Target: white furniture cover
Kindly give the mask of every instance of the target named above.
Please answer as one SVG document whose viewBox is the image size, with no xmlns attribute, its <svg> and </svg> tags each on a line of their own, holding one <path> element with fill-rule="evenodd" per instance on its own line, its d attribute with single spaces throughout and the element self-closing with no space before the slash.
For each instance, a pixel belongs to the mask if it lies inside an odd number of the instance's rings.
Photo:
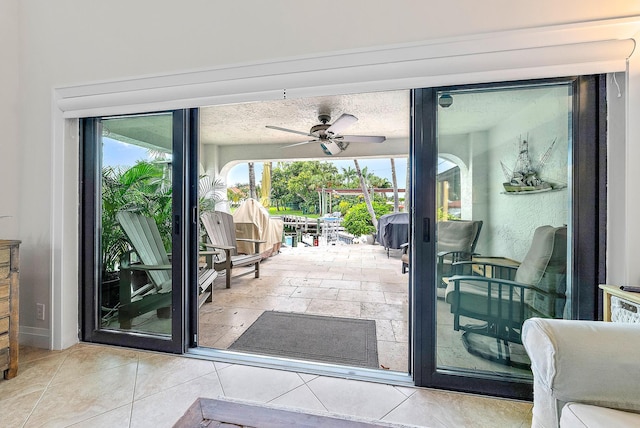
<svg viewBox="0 0 640 428">
<path fill-rule="evenodd" d="M 281 247 L 284 225 L 282 219 L 270 217 L 269 212 L 257 201 L 253 199 L 246 199 L 233 214 L 233 218 L 236 231 L 236 236 L 239 238 L 263 240 L 267 243 L 260 244 L 259 251 L 263 259 L 269 257 L 273 254 L 277 254 Z M 244 242 L 238 242 L 237 249 L 239 253 L 250 254 L 253 252 L 253 244 Z"/>
<path fill-rule="evenodd" d="M 533 427 L 640 427 L 640 346 L 640 324 L 609 323 L 598 321 L 579 321 L 555 319 L 531 318 L 524 322 L 522 333 L 523 344 L 530 358 L 534 381 Z"/>
</svg>

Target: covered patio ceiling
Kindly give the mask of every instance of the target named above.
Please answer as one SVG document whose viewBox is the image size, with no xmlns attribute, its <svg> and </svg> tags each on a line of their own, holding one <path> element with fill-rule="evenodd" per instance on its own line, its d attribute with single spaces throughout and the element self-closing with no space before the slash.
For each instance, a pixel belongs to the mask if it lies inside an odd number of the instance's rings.
<svg viewBox="0 0 640 428">
<path fill-rule="evenodd" d="M 312 126 L 320 123 L 318 119 L 319 114 L 328 114 L 331 118 L 330 123 L 334 122 L 339 116 L 345 113 L 356 116 L 359 120 L 343 132 L 348 135 L 382 135 L 389 139 L 409 139 L 410 106 L 409 91 L 393 91 L 297 99 L 288 99 L 250 103 L 225 105 L 202 108 L 200 112 L 200 138 L 202 144 L 214 144 L 222 146 L 243 144 L 256 145 L 270 144 L 287 145 L 311 139 L 305 136 L 266 128 L 267 124 L 302 132 L 309 132 Z"/>
<path fill-rule="evenodd" d="M 406 90 L 292 99 L 225 105 L 200 108 L 200 138 L 202 144 L 215 144 L 220 146 L 276 144 L 285 145 L 305 141 L 305 136 L 265 128 L 269 125 L 305 132 L 318 123 L 318 114 L 329 114 L 332 122 L 344 113 L 355 115 L 359 120 L 344 132 L 350 135 L 384 135 L 388 140 L 409 138 L 410 126 L 410 91 Z M 497 91 L 489 92 L 485 90 L 465 93 L 465 103 L 453 103 L 438 120 L 439 135 L 464 134 L 488 129 L 540 96 L 540 92 L 532 91 Z"/>
<path fill-rule="evenodd" d="M 331 124 L 344 112 L 355 116 L 359 119 L 342 133 L 349 135 L 381 135 L 386 137 L 386 141 L 380 144 L 364 143 L 352 143 L 347 150 L 338 156 L 343 158 L 376 157 L 407 155 L 410 129 L 410 90 L 400 90 L 330 96 L 275 100 L 213 106 L 201 108 L 199 136 L 202 147 L 218 147 L 220 151 L 215 162 L 220 169 L 226 164 L 247 161 L 287 159 L 322 159 L 326 157 L 317 143 L 305 144 L 293 147 L 283 147 L 312 139 L 304 135 L 265 128 L 269 125 L 306 133 L 319 122 L 319 114 L 331 115 Z M 489 129 L 540 96 L 540 91 L 497 91 L 470 91 L 465 94 L 464 103 L 454 101 L 438 118 L 438 135 L 465 134 Z M 135 127 L 131 126 L 127 118 L 109 121 L 109 133 L 145 147 L 152 145 L 166 149 L 170 149 L 170 133 L 162 133 L 165 137 L 160 138 L 157 129 L 166 122 L 162 128 L 170 126 L 170 116 L 150 115 L 145 121 L 139 116 L 135 116 Z"/>
</svg>

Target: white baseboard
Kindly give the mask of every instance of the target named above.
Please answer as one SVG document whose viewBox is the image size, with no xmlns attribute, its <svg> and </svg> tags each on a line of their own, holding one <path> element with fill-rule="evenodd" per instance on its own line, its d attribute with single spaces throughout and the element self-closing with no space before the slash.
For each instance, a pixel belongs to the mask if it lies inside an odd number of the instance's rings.
<svg viewBox="0 0 640 428">
<path fill-rule="evenodd" d="M 24 345 L 45 349 L 50 349 L 50 332 L 48 329 L 23 326 L 19 326 L 19 344 Z"/>
</svg>

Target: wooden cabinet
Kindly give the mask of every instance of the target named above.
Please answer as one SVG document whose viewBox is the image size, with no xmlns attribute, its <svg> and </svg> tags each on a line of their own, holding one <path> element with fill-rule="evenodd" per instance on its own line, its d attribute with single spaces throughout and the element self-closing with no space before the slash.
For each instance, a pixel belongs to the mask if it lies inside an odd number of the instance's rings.
<svg viewBox="0 0 640 428">
<path fill-rule="evenodd" d="M 10 240 L 0 240 L 0 368 L 4 373 L 5 379 L 10 379 L 16 376 L 18 371 L 18 331 L 19 319 L 18 315 L 19 301 L 19 247 L 20 241 Z"/>
<path fill-rule="evenodd" d="M 599 285 L 599 288 L 603 290 L 603 321 L 610 322 L 635 323 L 640 323 L 640 293 L 621 290 L 619 286 L 609 285 Z"/>
</svg>

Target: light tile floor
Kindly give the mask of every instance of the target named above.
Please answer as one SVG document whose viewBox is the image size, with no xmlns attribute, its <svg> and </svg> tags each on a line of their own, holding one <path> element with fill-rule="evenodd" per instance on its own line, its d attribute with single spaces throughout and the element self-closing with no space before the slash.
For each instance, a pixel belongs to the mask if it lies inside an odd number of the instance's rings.
<svg viewBox="0 0 640 428">
<path fill-rule="evenodd" d="M 49 351 L 21 346 L 19 375 L 12 380 L 0 380 L 0 427 L 171 427 L 198 397 L 229 399 L 266 404 L 274 407 L 375 420 L 410 426 L 440 427 L 528 427 L 531 422 L 531 404 L 522 402 L 434 390 L 394 386 L 210 361 L 100 345 L 80 344 L 63 351 Z"/>
<path fill-rule="evenodd" d="M 0 380 L 0 427 L 170 427 L 198 397 L 234 399 L 327 414 L 340 415 L 411 425 L 435 427 L 526 427 L 531 423 L 531 404 L 522 402 L 434 390 L 403 387 L 217 362 L 100 345 L 80 344 L 63 351 L 48 351 L 26 347 L 21 348 L 19 376 L 11 380 Z M 282 310 L 318 314 L 376 319 L 380 363 L 399 371 L 407 371 L 407 276 L 400 274 L 399 254 L 392 252 L 389 258 L 381 246 L 341 246 L 288 249 L 264 262 L 259 280 L 249 276 L 233 279 L 231 289 L 225 289 L 222 280 L 216 286 L 214 302 L 203 306 L 200 313 L 201 345 L 226 348 L 265 310 Z M 487 370 L 504 371 L 506 367 L 471 356 L 460 347 L 459 333 L 453 332 L 447 304 L 438 302 L 438 320 L 439 364 L 450 364 Z M 158 320 L 152 316 L 139 319 L 147 331 L 166 328 L 167 320 Z"/>
</svg>

